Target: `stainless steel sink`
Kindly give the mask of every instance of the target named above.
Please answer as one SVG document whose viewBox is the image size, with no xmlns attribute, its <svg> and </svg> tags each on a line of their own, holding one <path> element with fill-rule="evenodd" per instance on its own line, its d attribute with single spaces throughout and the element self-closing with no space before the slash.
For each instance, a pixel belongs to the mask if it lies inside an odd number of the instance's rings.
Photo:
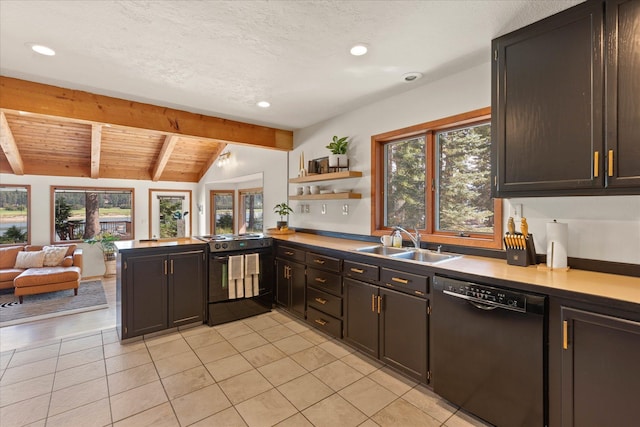
<svg viewBox="0 0 640 427">
<path fill-rule="evenodd" d="M 390 255 L 394 258 L 399 258 L 412 260 L 426 263 L 433 264 L 449 260 L 455 259 L 460 257 L 460 255 L 445 253 L 439 253 L 426 250 L 412 250 L 412 251 Z"/>
<path fill-rule="evenodd" d="M 377 246 L 372 246 L 357 248 L 356 251 L 361 252 L 374 254 L 378 255 L 389 256 L 394 256 L 402 254 L 409 253 L 409 250 L 404 248 L 389 247 L 380 245 L 375 245 Z"/>
</svg>

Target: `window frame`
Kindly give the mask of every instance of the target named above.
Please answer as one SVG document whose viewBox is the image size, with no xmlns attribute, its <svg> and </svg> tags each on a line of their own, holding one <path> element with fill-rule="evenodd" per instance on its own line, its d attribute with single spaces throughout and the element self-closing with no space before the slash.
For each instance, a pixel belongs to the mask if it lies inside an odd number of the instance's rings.
<svg viewBox="0 0 640 427">
<path fill-rule="evenodd" d="M 263 203 L 263 228 L 260 232 L 264 232 L 264 192 L 263 187 L 253 187 L 255 188 L 238 189 L 238 214 L 237 229 L 239 233 L 244 225 L 245 209 L 244 202 L 246 194 L 255 194 L 259 193 L 262 195 Z"/>
<path fill-rule="evenodd" d="M 215 232 L 215 194 L 231 194 L 232 204 L 232 233 L 236 233 L 237 228 L 236 219 L 236 194 L 235 190 L 210 190 L 210 213 L 209 217 L 210 223 L 210 234 L 220 234 Z"/>
<path fill-rule="evenodd" d="M 0 184 L 0 188 L 25 188 L 27 193 L 27 235 L 26 242 L 16 243 L 0 243 L 0 247 L 31 245 L 31 185 L 25 184 Z"/>
<path fill-rule="evenodd" d="M 191 237 L 193 233 L 193 199 L 192 190 L 188 189 L 183 190 L 173 189 L 149 189 L 149 201 L 148 205 L 149 213 L 149 238 L 153 238 L 153 231 L 157 222 L 159 228 L 159 211 L 155 212 L 153 200 L 160 196 L 171 196 L 174 194 L 188 198 L 188 210 L 190 217 L 188 221 L 184 221 L 188 224 L 188 233 L 185 233 L 185 238 Z M 176 237 L 160 238 L 158 235 L 157 239 L 162 240 L 170 240 L 178 238 Z M 155 216 L 157 212 L 158 216 Z"/>
<path fill-rule="evenodd" d="M 371 165 L 372 175 L 371 198 L 371 234 L 379 236 L 392 233 L 393 228 L 384 226 L 385 181 L 385 146 L 391 142 L 424 134 L 426 142 L 426 162 L 427 169 L 425 174 L 426 228 L 420 230 L 421 240 L 432 243 L 492 249 L 502 249 L 503 220 L 502 199 L 494 198 L 494 229 L 491 235 L 484 233 L 473 233 L 463 236 L 456 235 L 454 232 L 436 231 L 436 205 L 435 201 L 436 189 L 436 148 L 435 133 L 440 131 L 458 128 L 481 123 L 491 122 L 491 107 L 483 108 L 411 126 L 372 136 L 371 141 Z"/>
</svg>

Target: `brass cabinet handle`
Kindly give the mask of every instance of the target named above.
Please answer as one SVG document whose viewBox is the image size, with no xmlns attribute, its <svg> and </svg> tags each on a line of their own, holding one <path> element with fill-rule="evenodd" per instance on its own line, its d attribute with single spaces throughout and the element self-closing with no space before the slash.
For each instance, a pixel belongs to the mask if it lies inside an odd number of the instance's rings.
<svg viewBox="0 0 640 427">
<path fill-rule="evenodd" d="M 327 302 L 328 301 L 319 297 L 317 297 L 316 296 L 315 301 L 323 305 L 325 305 Z"/>
<path fill-rule="evenodd" d="M 371 301 L 371 311 L 374 312 L 375 312 L 375 296 L 376 295 L 372 294 Z"/>
<path fill-rule="evenodd" d="M 314 262 L 318 264 L 325 264 L 325 261 L 320 259 L 314 259 Z"/>
<path fill-rule="evenodd" d="M 285 251 L 284 254 L 288 256 L 293 256 L 294 254 L 294 252 L 289 251 Z"/>
<path fill-rule="evenodd" d="M 364 272 L 364 270 L 363 269 L 351 268 L 350 267 L 350 271 L 355 272 L 353 273 L 363 274 Z"/>
<path fill-rule="evenodd" d="M 326 283 L 326 279 L 321 278 L 317 277 L 316 276 L 315 281 L 316 281 L 323 284 Z"/>
<path fill-rule="evenodd" d="M 609 177 L 613 177 L 614 163 L 614 152 L 613 150 L 609 150 L 608 155 L 608 175 Z"/>
<path fill-rule="evenodd" d="M 564 320 L 566 321 L 563 321 L 563 349 L 566 350 L 568 349 L 568 321 Z"/>
<path fill-rule="evenodd" d="M 167 260 L 164 260 L 164 275 L 167 275 Z"/>
<path fill-rule="evenodd" d="M 317 323 L 322 326 L 325 326 L 327 322 L 321 319 L 315 319 L 315 323 Z"/>
<path fill-rule="evenodd" d="M 173 275 L 174 273 L 174 260 L 172 260 L 174 259 L 170 260 L 170 274 Z"/>
<path fill-rule="evenodd" d="M 392 277 L 391 279 L 392 281 L 404 284 L 408 284 L 409 282 L 409 280 L 396 277 Z"/>
<path fill-rule="evenodd" d="M 598 177 L 599 175 L 599 153 L 600 152 L 596 151 L 594 153 L 594 162 L 593 171 L 594 177 Z"/>
<path fill-rule="evenodd" d="M 382 298 L 383 297 L 379 296 L 377 298 L 378 307 L 377 308 L 377 313 L 380 314 L 381 312 L 381 306 Z"/>
<path fill-rule="evenodd" d="M 418 295 L 422 296 L 425 295 L 423 292 L 419 291 L 414 291 L 415 294 Z"/>
</svg>

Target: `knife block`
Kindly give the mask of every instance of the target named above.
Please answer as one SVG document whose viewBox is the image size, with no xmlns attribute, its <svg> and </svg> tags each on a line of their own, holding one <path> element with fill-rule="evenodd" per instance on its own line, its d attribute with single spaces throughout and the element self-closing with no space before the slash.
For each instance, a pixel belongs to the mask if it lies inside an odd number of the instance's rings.
<svg viewBox="0 0 640 427">
<path fill-rule="evenodd" d="M 508 244 L 506 239 L 503 239 L 506 247 L 507 263 L 510 265 L 524 266 L 535 265 L 537 262 L 537 257 L 533 238 L 532 234 L 528 234 L 526 242 L 526 248 L 522 249 L 513 247 Z"/>
</svg>

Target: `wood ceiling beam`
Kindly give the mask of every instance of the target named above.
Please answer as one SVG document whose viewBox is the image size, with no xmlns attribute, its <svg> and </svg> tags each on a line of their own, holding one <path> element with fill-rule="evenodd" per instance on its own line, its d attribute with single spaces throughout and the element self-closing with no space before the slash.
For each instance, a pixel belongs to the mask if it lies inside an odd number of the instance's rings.
<svg viewBox="0 0 640 427">
<path fill-rule="evenodd" d="M 24 164 L 12 132 L 10 128 L 4 112 L 0 112 L 0 145 L 15 175 L 24 175 Z"/>
<path fill-rule="evenodd" d="M 100 156 L 101 152 L 102 132 L 102 125 L 93 124 L 91 132 L 91 178 L 97 179 L 100 175 Z"/>
<path fill-rule="evenodd" d="M 0 108 L 90 121 L 158 131 L 166 133 L 217 140 L 221 142 L 257 146 L 285 150 L 293 150 L 293 132 L 279 129 L 261 126 L 209 116 L 143 103 L 48 85 L 2 76 L 0 76 Z"/>
<path fill-rule="evenodd" d="M 160 178 L 169 160 L 179 138 L 175 135 L 168 135 L 166 137 L 152 174 L 152 181 L 158 181 Z"/>
<path fill-rule="evenodd" d="M 204 166 L 198 174 L 198 182 L 199 182 L 209 169 L 215 162 L 219 156 L 227 146 L 226 144 L 220 143 L 214 151 L 212 155 Z"/>
</svg>

